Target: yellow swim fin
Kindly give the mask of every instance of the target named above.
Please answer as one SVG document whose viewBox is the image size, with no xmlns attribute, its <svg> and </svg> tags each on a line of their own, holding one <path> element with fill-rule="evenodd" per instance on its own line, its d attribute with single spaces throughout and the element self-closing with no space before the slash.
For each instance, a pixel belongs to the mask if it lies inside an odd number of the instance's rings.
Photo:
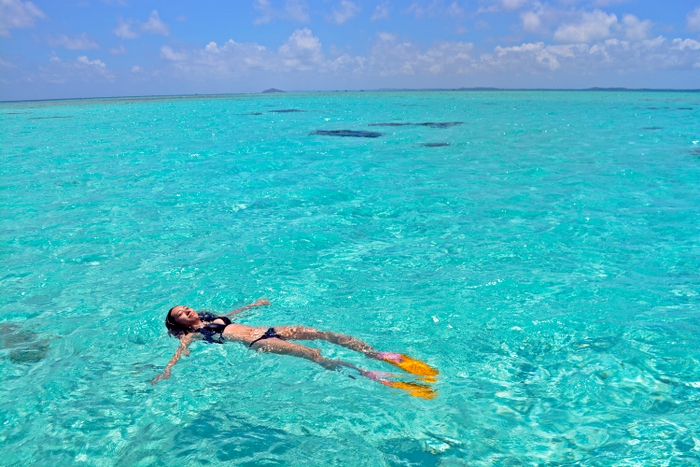
<svg viewBox="0 0 700 467">
<path fill-rule="evenodd" d="M 427 382 L 436 382 L 439 371 L 427 364 L 419 360 L 410 357 L 404 354 L 400 354 L 392 352 L 378 352 L 374 353 L 366 354 L 366 357 L 384 361 L 396 366 L 409 373 L 422 377 L 421 380 Z"/>
<path fill-rule="evenodd" d="M 407 392 L 412 396 L 422 398 L 427 400 L 435 398 L 437 396 L 437 392 L 430 387 L 426 385 L 414 383 L 406 382 L 396 382 L 392 381 L 382 380 L 381 383 L 385 386 L 398 389 L 403 390 Z"/>
</svg>

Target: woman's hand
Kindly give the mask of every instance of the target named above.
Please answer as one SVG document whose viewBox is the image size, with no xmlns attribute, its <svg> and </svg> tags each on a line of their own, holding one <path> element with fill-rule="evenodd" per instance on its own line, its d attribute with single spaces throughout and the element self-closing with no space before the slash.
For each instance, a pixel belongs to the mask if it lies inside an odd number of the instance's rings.
<svg viewBox="0 0 700 467">
<path fill-rule="evenodd" d="M 169 379 L 170 377 L 170 370 L 166 370 L 161 374 L 157 375 L 151 382 L 152 386 L 153 385 L 157 384 L 158 381 L 162 379 Z"/>
<path fill-rule="evenodd" d="M 261 306 L 266 306 L 270 305 L 270 301 L 268 299 L 264 298 L 260 298 L 253 303 L 245 306 L 241 308 L 226 313 L 226 315 L 232 316 L 254 307 Z"/>
</svg>

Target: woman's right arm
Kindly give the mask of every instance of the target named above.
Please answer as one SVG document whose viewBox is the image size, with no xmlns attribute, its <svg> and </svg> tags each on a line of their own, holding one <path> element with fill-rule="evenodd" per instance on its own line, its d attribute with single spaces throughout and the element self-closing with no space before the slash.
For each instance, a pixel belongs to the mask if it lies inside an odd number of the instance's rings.
<svg viewBox="0 0 700 467">
<path fill-rule="evenodd" d="M 270 305 L 270 301 L 268 299 L 262 298 L 260 299 L 259 299 L 253 303 L 245 306 L 241 308 L 225 313 L 226 316 L 233 316 L 244 311 L 254 307 L 262 306 L 266 306 Z"/>
<path fill-rule="evenodd" d="M 156 376 L 150 383 L 155 384 L 161 379 L 168 379 L 170 376 L 170 370 L 181 357 L 183 353 L 188 354 L 189 352 L 187 349 L 192 340 L 192 335 L 188 334 L 180 339 L 180 345 L 176 352 L 167 365 L 163 373 Z"/>
</svg>

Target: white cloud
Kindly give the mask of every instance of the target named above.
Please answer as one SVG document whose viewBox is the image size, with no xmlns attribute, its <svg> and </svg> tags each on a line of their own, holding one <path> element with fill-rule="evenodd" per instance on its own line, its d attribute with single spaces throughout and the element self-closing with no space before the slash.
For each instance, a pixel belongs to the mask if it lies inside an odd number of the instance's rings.
<svg viewBox="0 0 700 467">
<path fill-rule="evenodd" d="M 625 3 L 631 1 L 629 0 L 594 0 L 592 5 L 596 6 L 607 7 L 612 5 Z"/>
<path fill-rule="evenodd" d="M 283 8 L 278 9 L 273 6 L 271 0 L 255 0 L 252 6 L 262 14 L 252 22 L 257 25 L 267 24 L 276 19 L 290 20 L 303 23 L 309 22 L 310 20 L 308 3 L 304 0 L 285 0 Z"/>
<path fill-rule="evenodd" d="M 151 13 L 147 22 L 141 25 L 141 30 L 149 33 L 167 36 L 169 35 L 169 28 L 160 18 L 157 10 L 153 10 Z"/>
<path fill-rule="evenodd" d="M 75 79 L 79 79 L 87 82 L 108 81 L 112 82 L 115 78 L 114 74 L 108 69 L 105 63 L 98 59 L 91 60 L 86 56 L 80 56 L 75 60 L 64 61 L 54 54 L 50 57 L 48 66 L 40 66 L 39 69 L 42 79 L 51 83 L 63 83 Z"/>
<path fill-rule="evenodd" d="M 134 65 L 133 67 L 132 65 L 131 71 L 134 73 L 139 73 L 143 71 L 143 68 L 140 66 Z"/>
<path fill-rule="evenodd" d="M 495 71 L 517 70 L 533 72 L 548 71 L 556 71 L 561 67 L 560 58 L 573 57 L 574 53 L 577 49 L 586 51 L 588 46 L 582 45 L 546 46 L 543 42 L 537 43 L 525 43 L 520 46 L 505 47 L 497 46 L 494 54 L 489 54 L 482 56 L 482 64 Z"/>
<path fill-rule="evenodd" d="M 484 7 L 478 8 L 477 13 L 494 13 L 499 12 L 504 10 L 511 11 L 517 10 L 522 8 L 532 3 L 539 5 L 539 1 L 535 0 L 491 0 L 491 5 Z"/>
<path fill-rule="evenodd" d="M 648 20 L 642 20 L 634 15 L 625 14 L 620 22 L 615 14 L 608 14 L 600 10 L 595 10 L 591 12 L 582 12 L 577 21 L 561 25 L 554 33 L 554 39 L 559 42 L 570 43 L 591 43 L 613 37 L 630 41 L 641 41 L 651 37 L 652 22 Z M 553 11 L 548 12 L 550 23 L 556 15 Z"/>
<path fill-rule="evenodd" d="M 413 14 L 417 18 L 421 18 L 425 16 L 435 16 L 442 7 L 442 2 L 438 0 L 433 0 L 429 5 L 423 6 L 419 1 L 414 1 L 405 11 L 405 13 Z"/>
<path fill-rule="evenodd" d="M 513 10 L 518 9 L 525 5 L 527 2 L 527 0 L 501 0 L 501 3 L 503 7 L 507 10 Z"/>
<path fill-rule="evenodd" d="M 537 12 L 532 11 L 523 12 L 520 16 L 523 24 L 523 29 L 527 32 L 534 33 L 540 31 L 541 27 L 542 27 L 541 14 Z"/>
<path fill-rule="evenodd" d="M 456 1 L 455 1 L 450 4 L 446 11 L 447 15 L 453 18 L 459 18 L 463 17 L 465 13 L 464 10 L 460 7 Z"/>
<path fill-rule="evenodd" d="M 230 40 L 221 45 L 211 42 L 202 49 L 183 51 L 176 51 L 168 46 L 161 47 L 161 57 L 190 79 L 210 79 L 214 76 L 218 79 L 229 79 L 261 72 L 268 73 L 318 73 L 339 72 L 343 70 L 357 70 L 365 59 L 361 57 L 352 57 L 346 54 L 333 58 L 324 55 L 321 42 L 308 28 L 296 30 L 276 51 L 254 43 L 240 43 Z"/>
<path fill-rule="evenodd" d="M 275 17 L 277 12 L 272 6 L 270 0 L 255 0 L 253 6 L 256 9 L 261 12 L 261 16 L 254 20 L 254 24 L 266 24 L 270 22 Z"/>
<path fill-rule="evenodd" d="M 0 67 L 10 68 L 14 69 L 18 68 L 16 65 L 9 61 L 0 58 Z"/>
<path fill-rule="evenodd" d="M 180 53 L 174 52 L 170 46 L 162 46 L 161 49 L 161 58 L 166 60 L 175 62 L 184 61 L 188 58 L 188 54 L 184 53 Z M 207 47 L 207 52 L 212 50 L 208 48 L 213 44 L 214 48 L 216 48 L 216 44 L 212 42 Z"/>
<path fill-rule="evenodd" d="M 700 50 L 700 42 L 692 39 L 687 39 L 683 40 L 679 38 L 672 40 L 672 48 L 678 50 L 682 51 L 687 49 L 692 50 Z"/>
<path fill-rule="evenodd" d="M 112 31 L 116 36 L 121 37 L 125 39 L 134 39 L 140 35 L 132 29 L 133 20 L 124 20 L 120 17 L 118 20 L 118 26 L 114 29 Z"/>
<path fill-rule="evenodd" d="M 356 4 L 349 0 L 341 0 L 340 3 L 336 4 L 333 8 L 331 17 L 334 22 L 339 25 L 343 24 L 350 19 L 354 17 L 360 12 L 360 8 Z"/>
<path fill-rule="evenodd" d="M 109 51 L 112 55 L 121 55 L 126 53 L 127 51 L 127 49 L 121 44 L 118 45 L 120 46 L 111 48 Z"/>
<path fill-rule="evenodd" d="M 160 18 L 157 10 L 153 10 L 150 15 L 147 21 L 144 23 L 130 19 L 123 20 L 120 16 L 118 19 L 118 26 L 111 31 L 117 36 L 126 39 L 134 39 L 140 36 L 141 32 L 146 32 L 165 36 L 169 35 L 169 27 Z"/>
<path fill-rule="evenodd" d="M 88 56 L 79 56 L 76 61 L 80 64 L 90 66 L 99 67 L 103 69 L 107 69 L 105 63 L 98 59 L 96 59 L 91 61 L 86 57 Z"/>
<path fill-rule="evenodd" d="M 246 76 L 250 73 L 258 71 L 265 72 L 275 71 L 279 64 L 279 60 L 275 53 L 262 46 L 252 43 L 240 43 L 230 40 L 219 47 L 215 42 L 211 42 L 203 49 L 177 52 L 168 46 L 161 47 L 161 58 L 169 62 L 174 68 L 189 80 L 208 79 L 228 79 L 240 76 Z"/>
<path fill-rule="evenodd" d="M 381 33 L 366 60 L 365 71 L 369 74 L 376 74 L 380 76 L 458 74 L 466 74 L 474 71 L 474 60 L 471 56 L 474 44 L 463 42 L 438 42 L 424 52 L 416 45 L 410 42 L 397 40 L 395 36 L 391 34 Z"/>
<path fill-rule="evenodd" d="M 689 13 L 686 18 L 687 22 L 687 27 L 689 31 L 694 32 L 700 31 L 700 6 Z"/>
<path fill-rule="evenodd" d="M 577 23 L 564 24 L 557 29 L 554 34 L 554 39 L 559 42 L 574 43 L 588 43 L 607 38 L 612 35 L 611 28 L 617 25 L 617 18 L 615 14 L 607 14 L 600 10 L 595 10 L 591 13 L 583 13 L 581 21 Z"/>
<path fill-rule="evenodd" d="M 309 11 L 309 7 L 306 1 L 302 0 L 288 0 L 285 2 L 285 6 L 284 10 L 287 18 L 303 23 L 310 22 Z"/>
<path fill-rule="evenodd" d="M 0 37 L 10 37 L 10 29 L 30 28 L 34 26 L 36 19 L 46 18 L 46 14 L 33 3 L 28 1 L 12 0 L 0 0 Z"/>
<path fill-rule="evenodd" d="M 413 1 L 403 13 L 408 14 L 412 14 L 415 18 L 432 17 L 448 17 L 456 20 L 460 20 L 466 16 L 465 8 L 461 6 L 459 1 L 450 1 L 447 5 L 445 0 L 431 0 L 430 2 L 424 1 Z"/>
<path fill-rule="evenodd" d="M 650 30 L 652 26 L 651 21 L 647 20 L 641 21 L 635 15 L 628 14 L 623 17 L 622 24 L 625 31 L 625 36 L 628 40 L 639 41 L 646 39 L 650 36 Z"/>
<path fill-rule="evenodd" d="M 47 42 L 52 47 L 63 47 L 70 50 L 81 50 L 98 49 L 99 45 L 88 37 L 84 32 L 78 37 L 71 39 L 65 35 L 61 35 L 57 38 L 55 38 L 48 36 Z"/>
<path fill-rule="evenodd" d="M 384 1 L 377 5 L 371 18 L 372 21 L 383 19 L 388 19 L 390 12 L 390 7 L 388 1 Z"/>
<path fill-rule="evenodd" d="M 700 49 L 700 43 L 691 39 L 669 41 L 662 37 L 638 41 L 629 41 L 612 38 L 590 45 L 584 43 L 561 45 L 546 45 L 542 42 L 528 43 L 513 47 L 496 47 L 493 54 L 486 54 L 481 57 L 480 70 L 508 72 L 520 71 L 536 74 L 556 72 L 573 73 L 589 73 L 595 71 L 610 70 L 626 72 L 653 71 L 667 69 L 691 69 L 698 61 L 698 56 L 693 47 Z"/>
<path fill-rule="evenodd" d="M 295 31 L 285 43 L 279 48 L 279 55 L 283 58 L 283 62 L 286 68 L 302 71 L 309 70 L 323 62 L 323 56 L 321 43 L 319 39 L 313 35 L 309 29 L 305 28 L 304 29 Z"/>
<path fill-rule="evenodd" d="M 692 39 L 676 39 L 672 41 L 662 37 L 640 40 L 609 38 L 589 44 L 584 43 L 548 45 L 543 42 L 525 43 L 515 46 L 497 46 L 489 53 L 478 55 L 474 53 L 474 45 L 468 42 L 442 41 L 425 48 L 387 32 L 379 33 L 367 55 L 360 56 L 334 51 L 330 54 L 324 53 L 322 43 L 308 28 L 297 29 L 276 51 L 254 43 L 238 43 L 231 40 L 221 45 L 212 42 L 199 49 L 174 50 L 168 46 L 161 47 L 161 58 L 169 63 L 175 72 L 189 80 L 220 81 L 243 78 L 249 81 L 253 76 L 305 76 L 308 83 L 323 75 L 343 78 L 356 77 L 442 77 L 468 74 L 513 73 L 547 74 L 558 73 L 591 73 L 597 71 L 631 72 L 670 69 L 692 69 L 699 61 L 700 42 Z M 624 30 L 620 28 L 619 33 L 624 36 Z"/>
</svg>

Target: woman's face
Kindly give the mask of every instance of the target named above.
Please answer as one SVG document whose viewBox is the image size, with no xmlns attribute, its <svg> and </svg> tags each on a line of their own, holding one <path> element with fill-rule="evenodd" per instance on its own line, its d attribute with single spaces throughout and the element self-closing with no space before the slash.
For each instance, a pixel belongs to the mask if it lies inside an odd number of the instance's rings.
<svg viewBox="0 0 700 467">
<path fill-rule="evenodd" d="M 170 313 L 174 321 L 183 326 L 190 327 L 196 324 L 200 321 L 198 316 L 196 312 L 192 309 L 186 306 L 175 306 Z"/>
</svg>

